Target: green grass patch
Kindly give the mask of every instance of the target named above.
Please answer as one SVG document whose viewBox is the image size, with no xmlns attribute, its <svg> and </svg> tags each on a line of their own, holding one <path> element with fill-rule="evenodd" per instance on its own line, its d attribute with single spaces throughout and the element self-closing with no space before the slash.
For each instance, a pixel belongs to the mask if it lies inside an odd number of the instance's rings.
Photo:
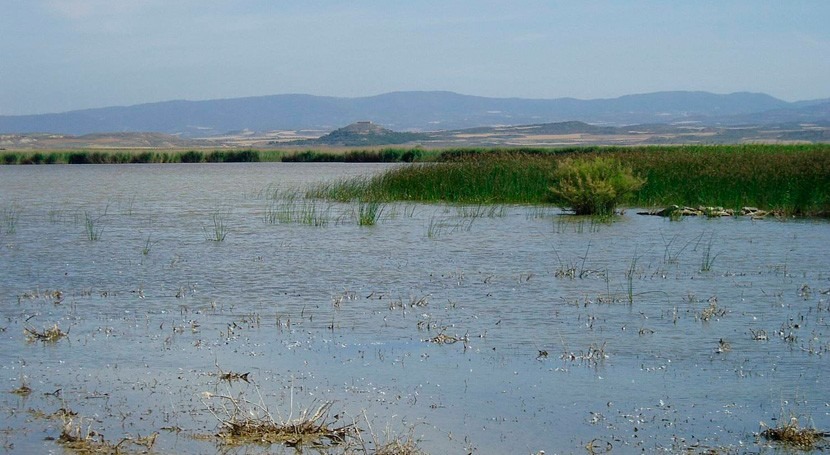
<svg viewBox="0 0 830 455">
<path fill-rule="evenodd" d="M 315 186 L 307 192 L 307 197 L 345 201 L 358 200 L 436 202 L 440 201 L 470 204 L 493 203 L 524 203 L 539 202 L 548 189 L 555 162 L 548 158 L 509 153 L 484 157 L 467 157 L 440 163 L 420 163 L 393 169 L 380 175 L 369 178 L 360 178 Z"/>
<path fill-rule="evenodd" d="M 439 202 L 478 204 L 528 203 L 541 204 L 549 201 L 549 188 L 557 185 L 562 176 L 556 172 L 564 161 L 578 157 L 589 161 L 600 156 L 618 162 L 645 183 L 631 195 L 630 205 L 644 207 L 676 205 L 685 206 L 721 206 L 735 209 L 752 206 L 799 216 L 830 216 L 830 144 L 812 144 L 806 145 L 667 146 L 631 147 L 591 147 L 556 149 L 459 149 L 440 152 L 437 163 L 421 163 L 396 168 L 370 178 L 358 178 L 312 187 L 306 197 L 345 201 L 357 200 Z"/>
</svg>

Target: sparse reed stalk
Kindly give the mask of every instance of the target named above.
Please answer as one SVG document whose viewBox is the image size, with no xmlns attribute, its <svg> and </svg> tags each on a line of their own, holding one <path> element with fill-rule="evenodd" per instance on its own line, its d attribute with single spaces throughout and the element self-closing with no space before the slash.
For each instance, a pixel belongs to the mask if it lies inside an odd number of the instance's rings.
<svg viewBox="0 0 830 455">
<path fill-rule="evenodd" d="M 703 246 L 703 250 L 701 264 L 701 271 L 706 272 L 710 271 L 716 259 L 721 253 L 713 254 L 712 249 L 714 241 L 714 232 L 710 237 L 709 241 Z"/>
<path fill-rule="evenodd" d="M 142 249 L 142 254 L 146 256 L 149 255 L 153 245 L 157 242 L 151 242 L 151 237 L 152 236 L 148 235 L 143 248 Z"/>
<path fill-rule="evenodd" d="M 678 235 L 673 236 L 672 238 L 667 241 L 661 232 L 661 237 L 664 242 L 664 252 L 663 259 L 664 263 L 669 264 L 675 264 L 679 262 L 679 258 L 683 251 L 691 244 L 691 240 L 678 249 L 672 251 L 672 246 L 678 240 Z"/>
<path fill-rule="evenodd" d="M 3 226 L 4 230 L 7 235 L 11 235 L 16 233 L 20 215 L 21 209 L 20 205 L 13 202 L 3 209 Z"/>
<path fill-rule="evenodd" d="M 357 217 L 359 226 L 372 226 L 376 224 L 380 216 L 384 210 L 384 205 L 378 202 L 372 201 L 360 201 L 358 205 L 358 212 Z"/>
<path fill-rule="evenodd" d="M 435 215 L 431 216 L 428 224 L 427 233 L 427 237 L 430 239 L 434 239 L 440 236 L 442 231 L 442 224 L 439 218 Z"/>
<path fill-rule="evenodd" d="M 86 237 L 89 241 L 95 241 L 99 240 L 102 234 L 103 230 L 99 223 L 100 220 L 104 215 L 97 217 L 93 217 L 88 211 L 84 211 L 84 221 Z"/>
<path fill-rule="evenodd" d="M 229 229 L 226 223 L 227 214 L 221 212 L 217 212 L 212 215 L 212 229 L 204 228 L 206 237 L 207 240 L 217 242 L 223 242 L 225 239 Z"/>
<path fill-rule="evenodd" d="M 636 273 L 637 267 L 637 263 L 639 258 L 635 250 L 635 254 L 630 262 L 628 270 L 626 271 L 627 289 L 627 297 L 629 305 L 633 305 L 633 297 L 634 299 L 633 286 L 634 276 Z"/>
<path fill-rule="evenodd" d="M 269 201 L 264 213 L 264 222 L 271 224 L 280 224 L 296 223 L 319 227 L 327 226 L 330 222 L 331 210 L 331 205 L 327 204 L 324 208 L 319 206 L 321 202 L 307 192 L 304 194 L 297 189 L 284 191 L 274 190 L 267 195 Z"/>
</svg>

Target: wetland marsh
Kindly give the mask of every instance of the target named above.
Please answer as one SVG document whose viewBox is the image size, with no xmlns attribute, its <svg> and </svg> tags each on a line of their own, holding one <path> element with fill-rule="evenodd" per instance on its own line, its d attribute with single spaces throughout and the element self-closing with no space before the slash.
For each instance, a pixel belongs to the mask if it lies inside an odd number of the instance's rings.
<svg viewBox="0 0 830 455">
<path fill-rule="evenodd" d="M 329 428 L 359 427 L 348 443 L 314 442 L 302 446 L 311 453 L 372 453 L 387 440 L 412 440 L 426 453 L 604 453 L 659 452 L 780 453 L 782 446 L 761 434 L 796 418 L 803 427 L 830 430 L 830 394 L 825 382 L 830 374 L 830 225 L 826 219 L 669 218 L 625 214 L 606 222 L 568 215 L 548 205 L 464 205 L 383 202 L 375 206 L 299 198 L 301 188 L 354 176 L 371 176 L 400 164 L 240 163 L 71 166 L 0 166 L 0 448 L 19 453 L 59 452 L 68 434 L 141 453 L 296 453 L 295 442 L 236 443 L 220 436 L 243 414 L 285 422 L 322 409 Z"/>
</svg>

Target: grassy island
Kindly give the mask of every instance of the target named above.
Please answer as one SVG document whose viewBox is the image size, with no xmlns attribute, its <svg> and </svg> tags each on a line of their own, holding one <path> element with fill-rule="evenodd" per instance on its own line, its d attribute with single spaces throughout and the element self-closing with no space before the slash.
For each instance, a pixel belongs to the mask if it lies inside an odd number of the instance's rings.
<svg viewBox="0 0 830 455">
<path fill-rule="evenodd" d="M 555 202 L 550 188 L 556 184 L 556 170 L 563 162 L 576 157 L 587 160 L 601 157 L 617 161 L 630 169 L 643 184 L 624 202 L 630 205 L 644 207 L 676 205 L 683 206 L 718 206 L 736 209 L 752 206 L 788 215 L 809 216 L 828 216 L 830 212 L 830 144 L 812 145 L 745 145 L 723 146 L 586 147 L 562 149 L 465 149 L 444 151 L 435 157 L 435 162 L 401 167 L 371 178 L 354 179 L 316 187 L 309 192 L 309 196 L 343 201 L 352 200 L 443 202 L 482 204 L 495 203 L 524 203 L 531 204 Z"/>
</svg>

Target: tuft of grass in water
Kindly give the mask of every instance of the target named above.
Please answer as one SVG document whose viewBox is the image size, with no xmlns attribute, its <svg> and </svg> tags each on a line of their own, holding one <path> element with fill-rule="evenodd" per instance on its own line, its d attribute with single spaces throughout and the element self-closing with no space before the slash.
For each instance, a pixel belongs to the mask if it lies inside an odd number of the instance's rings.
<svg viewBox="0 0 830 455">
<path fill-rule="evenodd" d="M 86 211 L 84 213 L 84 222 L 86 238 L 90 241 L 95 241 L 100 240 L 103 230 L 99 223 L 101 219 L 105 214 L 97 217 L 94 217 L 90 212 Z"/>
<path fill-rule="evenodd" d="M 674 244 L 678 239 L 680 235 L 676 235 L 671 238 L 672 239 L 666 240 L 661 231 L 661 237 L 664 243 L 664 250 L 663 259 L 664 263 L 669 264 L 675 264 L 679 263 L 679 259 L 682 254 L 687 247 L 691 244 L 691 240 L 684 245 L 678 248 L 674 248 Z"/>
<path fill-rule="evenodd" d="M 470 232 L 477 217 L 457 218 L 435 214 L 430 217 L 427 228 L 427 237 L 431 239 L 436 239 L 445 234 L 450 234 L 458 232 Z"/>
<path fill-rule="evenodd" d="M 456 207 L 459 218 L 470 218 L 474 219 L 481 218 L 502 218 L 506 216 L 507 212 L 506 206 L 502 204 L 495 205 L 491 204 L 478 204 L 474 205 L 460 205 Z"/>
<path fill-rule="evenodd" d="M 634 277 L 637 271 L 637 263 L 639 258 L 635 250 L 635 254 L 631 259 L 628 270 L 626 271 L 627 289 L 627 298 L 629 305 L 633 305 L 634 294 L 633 287 Z"/>
<path fill-rule="evenodd" d="M 8 392 L 10 393 L 25 397 L 30 395 L 34 391 L 28 384 L 25 377 L 21 377 L 21 382 L 20 386 Z"/>
<path fill-rule="evenodd" d="M 328 402 L 314 409 L 310 408 L 303 410 L 297 418 L 276 419 L 263 401 L 260 393 L 259 402 L 251 402 L 241 394 L 239 396 L 219 395 L 208 392 L 203 392 L 203 403 L 217 420 L 219 429 L 215 435 L 223 444 L 230 446 L 238 446 L 250 444 L 281 444 L 291 447 L 300 448 L 308 446 L 320 449 L 332 445 L 344 444 L 349 436 L 358 430 L 353 424 L 333 428 L 328 416 L 332 403 Z"/>
<path fill-rule="evenodd" d="M 227 235 L 229 229 L 226 222 L 227 214 L 221 212 L 217 212 L 212 215 L 212 229 L 204 228 L 206 239 L 210 241 L 219 242 L 223 242 Z"/>
<path fill-rule="evenodd" d="M 151 241 L 151 237 L 149 234 L 148 236 L 143 247 L 141 251 L 142 255 L 146 256 L 149 255 L 153 245 L 158 242 L 153 242 Z"/>
<path fill-rule="evenodd" d="M 63 428 L 56 442 L 73 453 L 89 455 L 99 455 L 145 453 L 151 452 L 159 433 L 155 432 L 150 435 L 142 437 L 126 437 L 115 443 L 107 441 L 102 434 L 91 429 L 95 419 L 78 417 L 76 412 L 64 409 L 59 414 L 63 422 Z M 130 446 L 139 446 L 141 449 L 134 449 Z"/>
<path fill-rule="evenodd" d="M 3 229 L 6 235 L 11 235 L 16 233 L 21 211 L 22 210 L 19 204 L 13 202 L 7 206 L 3 210 Z"/>
<path fill-rule="evenodd" d="M 379 202 L 371 201 L 366 202 L 361 200 L 358 205 L 358 211 L 357 215 L 358 225 L 363 226 L 372 226 L 376 224 L 384 210 L 384 205 Z"/>
<path fill-rule="evenodd" d="M 54 343 L 68 335 L 68 332 L 63 332 L 56 323 L 53 327 L 49 327 L 41 331 L 30 327 L 25 327 L 24 330 L 29 341 L 40 341 L 48 343 Z"/>
<path fill-rule="evenodd" d="M 378 446 L 374 453 L 376 455 L 426 455 L 427 453 L 419 448 L 416 441 L 410 436 L 406 437 L 399 437 Z"/>
<path fill-rule="evenodd" d="M 713 265 L 720 253 L 714 254 L 713 255 L 712 251 L 714 240 L 714 234 L 712 234 L 708 242 L 702 248 L 703 250 L 700 268 L 701 272 L 707 272 L 711 271 Z"/>
<path fill-rule="evenodd" d="M 713 297 L 709 299 L 709 305 L 701 312 L 700 316 L 700 320 L 707 322 L 713 318 L 717 318 L 725 316 L 728 311 L 718 306 L 717 298 Z"/>
<path fill-rule="evenodd" d="M 812 451 L 817 449 L 819 444 L 825 437 L 830 436 L 830 433 L 819 431 L 814 428 L 807 428 L 800 425 L 797 418 L 793 416 L 787 423 L 783 423 L 776 427 L 766 427 L 762 421 L 762 426 L 766 428 L 759 434 L 763 437 L 768 440 L 780 443 L 783 445 L 805 451 Z"/>
<path fill-rule="evenodd" d="M 273 190 L 265 194 L 268 200 L 264 215 L 264 221 L 269 224 L 284 224 L 295 223 L 318 227 L 323 227 L 329 224 L 331 216 L 331 205 L 320 206 L 320 201 L 304 197 L 302 193 L 296 190 L 281 191 Z"/>
</svg>

